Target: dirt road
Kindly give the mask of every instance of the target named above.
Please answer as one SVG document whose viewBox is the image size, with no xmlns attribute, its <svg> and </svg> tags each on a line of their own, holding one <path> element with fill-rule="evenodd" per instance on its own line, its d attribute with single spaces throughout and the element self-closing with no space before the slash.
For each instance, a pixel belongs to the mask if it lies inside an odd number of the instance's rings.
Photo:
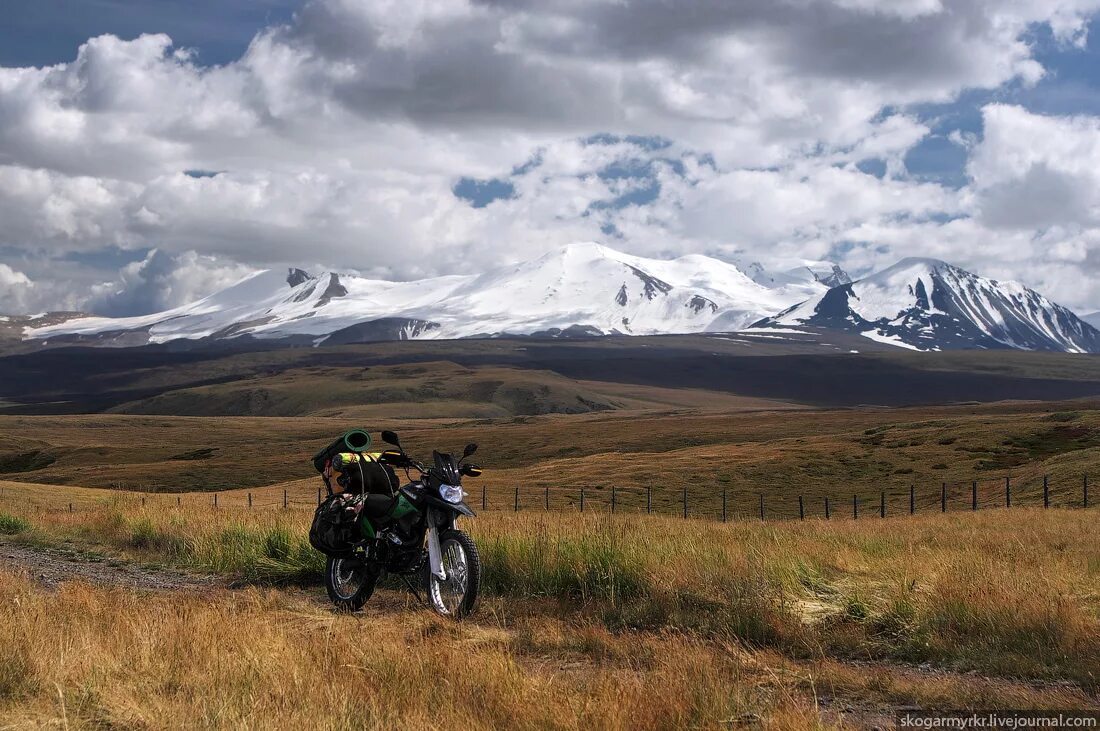
<svg viewBox="0 0 1100 731">
<path fill-rule="evenodd" d="M 76 580 L 103 586 L 118 586 L 148 591 L 198 591 L 226 587 L 227 583 L 222 578 L 199 576 L 161 567 L 150 567 L 117 560 L 99 555 L 62 548 L 33 547 L 7 542 L 0 542 L 0 566 L 22 571 L 43 585 L 52 588 L 63 582 Z"/>
</svg>

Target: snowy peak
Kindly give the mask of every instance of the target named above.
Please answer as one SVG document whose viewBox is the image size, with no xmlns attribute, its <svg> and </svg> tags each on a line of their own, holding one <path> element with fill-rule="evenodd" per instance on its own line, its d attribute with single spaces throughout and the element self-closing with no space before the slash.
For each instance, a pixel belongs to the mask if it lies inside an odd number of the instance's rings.
<svg viewBox="0 0 1100 731">
<path fill-rule="evenodd" d="M 537 258 L 497 267 L 479 274 L 444 276 L 409 282 L 375 280 L 344 272 L 311 273 L 295 268 L 255 272 L 224 289 L 188 305 L 140 317 L 114 318 L 79 316 L 67 320 L 11 320 L 7 329 L 33 340 L 100 345 L 131 345 L 179 340 L 226 340 L 243 337 L 314 345 L 415 338 L 452 338 L 533 335 L 560 337 L 624 334 L 638 335 L 736 331 L 755 323 L 763 326 L 841 330 L 891 344 L 923 350 L 955 348 L 1011 348 L 1100 353 L 1100 332 L 1066 309 L 1018 283 L 988 280 L 939 260 L 912 258 L 855 282 L 833 263 L 805 261 L 783 274 L 767 274 L 762 267 L 749 267 L 753 277 L 731 263 L 696 254 L 668 260 L 632 256 L 595 243 L 579 243 L 555 249 Z"/>
<path fill-rule="evenodd" d="M 888 268 L 851 284 L 840 285 L 758 324 L 762 326 L 811 327 L 852 332 L 882 342 L 925 351 L 960 348 L 1006 348 L 1076 352 L 1100 352 L 1100 332 L 1063 307 L 1017 282 L 997 282 L 936 259 L 907 258 Z"/>
<path fill-rule="evenodd" d="M 164 312 L 133 318 L 84 317 L 55 327 L 27 328 L 26 337 L 43 340 L 104 344 L 233 338 L 294 339 L 315 343 L 355 342 L 368 339 L 449 338 L 542 334 L 558 336 L 613 334 L 655 334 L 735 330 L 826 289 L 817 282 L 768 287 L 755 283 L 733 264 L 696 254 L 665 261 L 630 255 L 595 243 L 579 243 L 554 249 L 539 257 L 472 275 L 455 275 L 411 282 L 373 280 L 345 273 L 327 272 L 315 276 L 299 268 L 258 272 L 195 303 Z"/>
<path fill-rule="evenodd" d="M 778 272 L 766 269 L 760 262 L 752 262 L 746 265 L 740 265 L 751 279 L 761 285 L 772 288 L 779 288 L 792 285 L 807 285 L 818 284 L 827 288 L 849 283 L 853 280 L 840 266 L 832 262 L 804 260 L 797 266 Z"/>
<path fill-rule="evenodd" d="M 453 297 L 432 310 L 432 317 L 444 323 L 443 333 L 449 329 L 444 320 L 465 319 L 476 323 L 477 331 L 460 325 L 459 334 L 563 332 L 643 334 L 698 332 L 709 329 L 720 313 L 730 320 L 735 329 L 753 321 L 755 312 L 766 312 L 796 298 L 779 295 L 755 283 L 733 265 L 709 257 L 687 256 L 672 260 L 657 260 L 625 254 L 595 243 L 579 243 L 556 249 L 534 260 L 486 272 L 456 290 Z"/>
<path fill-rule="evenodd" d="M 309 278 L 292 287 L 294 293 L 288 300 L 294 302 L 311 302 L 314 308 L 322 307 L 335 298 L 347 296 L 348 290 L 342 285 L 338 274 L 329 272 L 318 278 Z"/>
<path fill-rule="evenodd" d="M 806 267 L 813 275 L 818 282 L 829 288 L 851 283 L 853 281 L 846 271 L 845 271 L 838 265 L 825 263 L 828 267 L 828 271 L 821 269 L 815 269 L 812 267 Z"/>
<path fill-rule="evenodd" d="M 296 268 L 288 268 L 287 284 L 292 288 L 299 286 L 299 285 L 312 279 L 312 277 L 304 270 Z"/>
</svg>

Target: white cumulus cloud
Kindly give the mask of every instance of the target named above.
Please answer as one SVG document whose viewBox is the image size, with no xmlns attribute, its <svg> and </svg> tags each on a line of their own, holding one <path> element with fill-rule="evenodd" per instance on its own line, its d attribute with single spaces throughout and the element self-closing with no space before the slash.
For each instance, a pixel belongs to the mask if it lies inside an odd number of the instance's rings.
<svg viewBox="0 0 1100 731">
<path fill-rule="evenodd" d="M 912 105 L 952 101 L 963 91 L 1038 83 L 1045 75 L 1029 39 L 1040 23 L 1064 46 L 1081 45 L 1098 0 L 769 0 L 717 3 L 706 0 L 476 0 L 312 0 L 288 24 L 262 29 L 237 61 L 209 68 L 164 35 L 90 38 L 67 63 L 44 68 L 0 68 L 0 257 L 35 280 L 34 299 L 21 298 L 23 306 L 82 306 L 118 314 L 171 306 L 205 293 L 249 267 L 297 264 L 359 269 L 379 276 L 410 277 L 478 269 L 576 240 L 598 239 L 632 252 L 661 255 L 701 252 L 766 261 L 832 256 L 855 268 L 875 266 L 904 254 L 939 254 L 977 268 L 1015 266 L 1013 274 L 1038 286 L 1063 283 L 1094 265 L 1096 120 L 1044 118 L 1010 106 L 987 106 L 982 138 L 952 137 L 970 149 L 969 183 L 962 191 L 914 178 L 905 170 L 906 153 L 931 133 Z M 514 195 L 477 209 L 451 192 L 461 177 L 507 180 Z M 1069 305 L 1100 295 L 1078 284 Z M 115 263 L 119 251 L 133 254 L 120 271 Z M 1010 244 L 1027 257 L 998 252 Z"/>
</svg>

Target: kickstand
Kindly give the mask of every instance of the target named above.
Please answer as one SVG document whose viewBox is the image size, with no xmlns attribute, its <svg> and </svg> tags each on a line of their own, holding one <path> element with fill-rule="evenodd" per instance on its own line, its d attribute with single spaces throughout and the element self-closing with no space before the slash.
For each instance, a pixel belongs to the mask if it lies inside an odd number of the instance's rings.
<svg viewBox="0 0 1100 731">
<path fill-rule="evenodd" d="M 419 603 L 423 604 L 424 602 L 416 588 L 415 588 L 406 575 L 402 574 L 401 578 L 403 582 L 409 590 L 416 598 Z"/>
</svg>

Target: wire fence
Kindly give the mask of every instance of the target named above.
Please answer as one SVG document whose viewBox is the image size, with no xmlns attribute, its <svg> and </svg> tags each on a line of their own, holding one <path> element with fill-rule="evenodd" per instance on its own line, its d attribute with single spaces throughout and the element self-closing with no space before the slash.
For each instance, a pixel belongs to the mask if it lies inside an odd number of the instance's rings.
<svg viewBox="0 0 1100 731">
<path fill-rule="evenodd" d="M 816 485 L 801 490 L 789 487 L 757 492 L 745 487 L 720 489 L 614 486 L 542 487 L 468 486 L 467 502 L 476 510 L 522 512 L 596 512 L 675 515 L 679 517 L 726 521 L 750 519 L 767 520 L 848 519 L 884 518 L 908 515 L 1028 507 L 1085 509 L 1097 506 L 1098 498 L 1088 475 L 1054 480 L 1048 475 L 1024 479 L 1008 476 L 992 479 L 900 485 L 878 490 L 867 489 L 845 490 Z M 113 493 L 102 499 L 79 499 L 64 504 L 52 499 L 33 506 L 39 510 L 76 512 L 122 504 L 145 507 L 177 508 L 207 506 L 213 509 L 247 510 L 312 508 L 320 504 L 327 493 L 319 486 L 314 490 L 300 486 L 293 489 L 195 493 Z"/>
<path fill-rule="evenodd" d="M 724 521 L 749 519 L 781 520 L 886 518 L 907 515 L 1027 507 L 1058 508 L 1088 508 L 1097 506 L 1097 496 L 1087 474 L 1075 479 L 1061 479 L 1057 483 L 1048 476 L 1026 479 L 1005 478 L 926 484 L 896 485 L 875 491 L 867 488 L 849 491 L 818 486 L 802 491 L 792 488 L 755 492 L 747 488 L 706 490 L 682 488 L 671 490 L 659 487 L 537 488 L 514 487 L 508 492 L 485 487 L 467 499 L 485 510 L 602 511 L 617 513 L 671 514 L 686 518 L 701 518 Z"/>
</svg>

